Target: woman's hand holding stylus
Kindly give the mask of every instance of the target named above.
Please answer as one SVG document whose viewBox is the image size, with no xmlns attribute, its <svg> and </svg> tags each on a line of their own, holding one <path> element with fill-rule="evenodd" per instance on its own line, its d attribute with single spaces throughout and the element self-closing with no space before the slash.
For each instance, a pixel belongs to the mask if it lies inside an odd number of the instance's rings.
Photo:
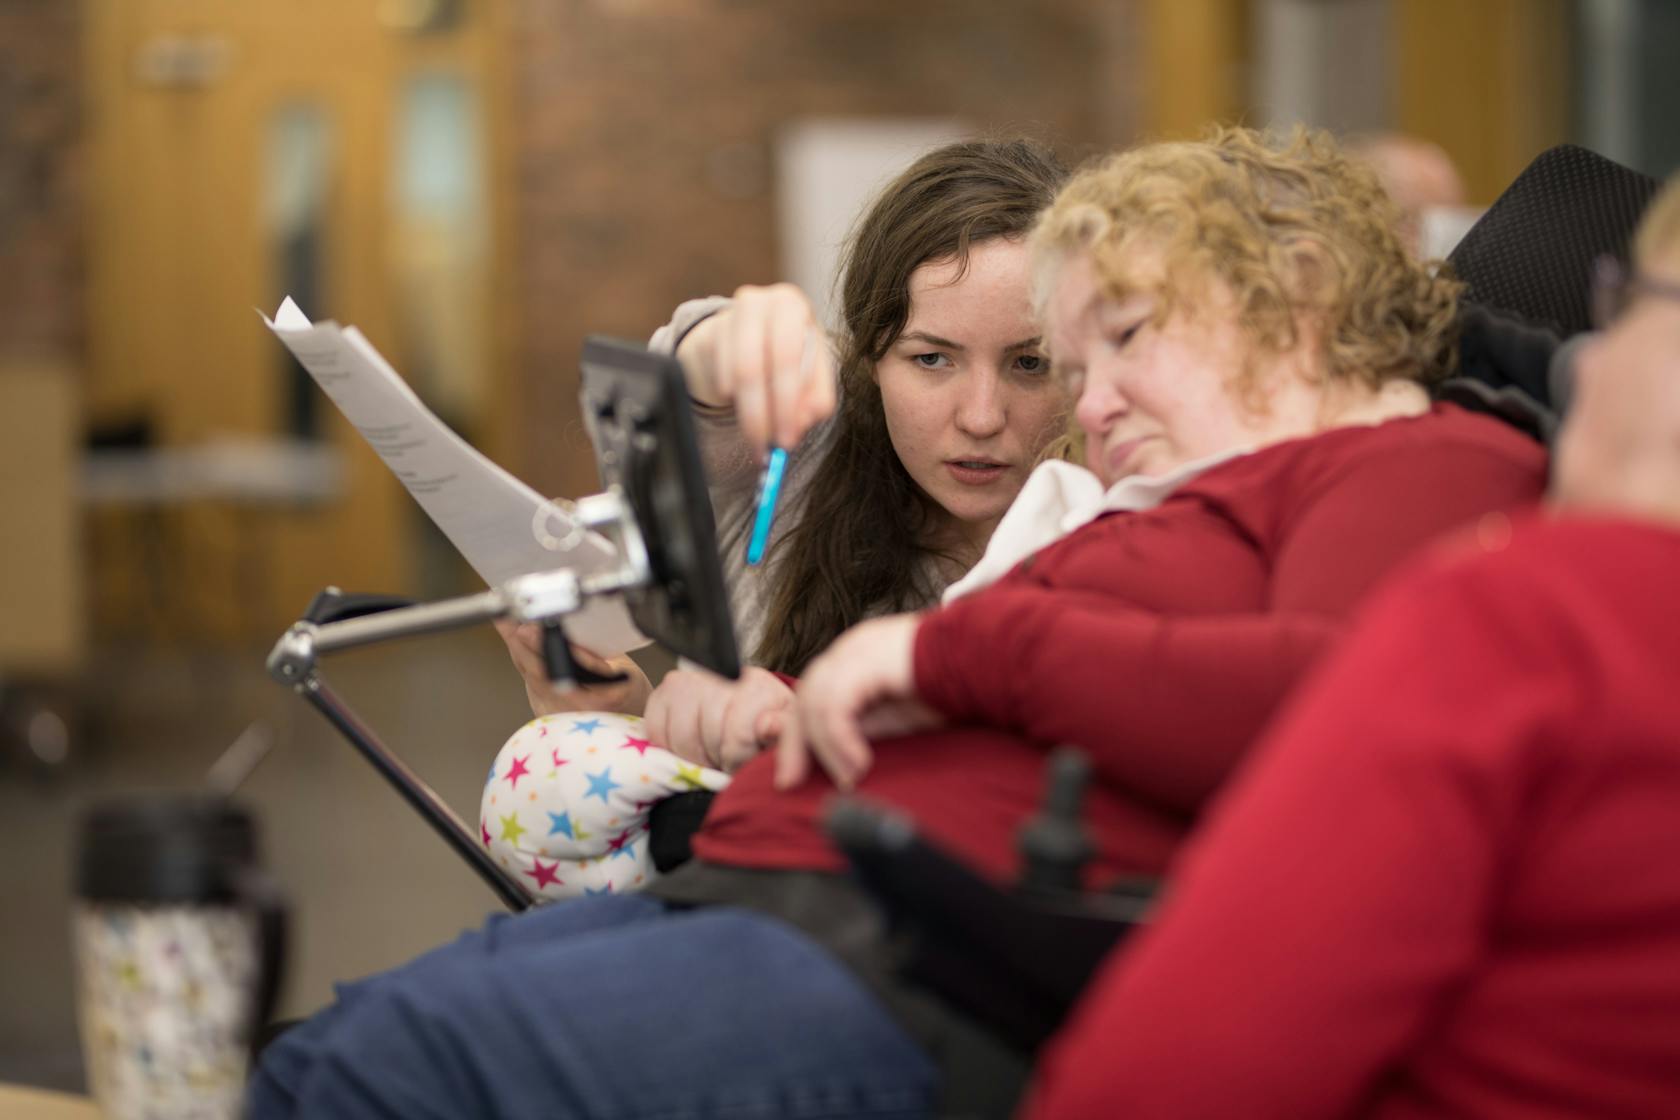
<svg viewBox="0 0 1680 1120">
<path fill-rule="evenodd" d="M 733 408 L 743 437 L 761 462 L 772 447 L 793 448 L 811 427 L 833 414 L 836 404 L 835 370 L 828 344 L 809 298 L 796 285 L 781 283 L 768 286 L 743 286 L 734 292 L 731 305 L 695 326 L 681 342 L 676 354 L 684 367 L 691 396 L 703 405 Z"/>
</svg>

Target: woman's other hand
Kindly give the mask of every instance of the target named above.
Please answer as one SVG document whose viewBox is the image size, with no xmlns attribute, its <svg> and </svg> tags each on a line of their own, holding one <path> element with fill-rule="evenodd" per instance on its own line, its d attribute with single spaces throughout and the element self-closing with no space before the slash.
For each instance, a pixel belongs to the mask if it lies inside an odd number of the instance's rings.
<svg viewBox="0 0 1680 1120">
<path fill-rule="evenodd" d="M 734 292 L 730 306 L 702 321 L 683 340 L 676 353 L 687 374 L 689 392 L 700 404 L 733 408 L 743 437 L 761 459 L 771 444 L 792 449 L 811 427 L 832 414 L 836 406 L 835 372 L 828 344 L 809 298 L 796 285 L 780 283 L 764 287 L 745 285 Z"/>
<path fill-rule="evenodd" d="M 571 690 L 557 689 L 549 679 L 541 647 L 541 628 L 539 624 L 497 620 L 494 625 L 508 647 L 511 658 L 522 678 L 533 714 L 537 716 L 576 711 L 610 711 L 640 716 L 647 704 L 652 687 L 644 671 L 627 655 L 604 658 L 576 644 L 571 645 L 572 658 L 580 667 L 602 675 L 625 673 L 628 679 L 618 683 L 579 687 Z"/>
<path fill-rule="evenodd" d="M 795 710 L 776 727 L 778 756 L 774 783 L 779 790 L 793 787 L 806 778 L 813 755 L 839 788 L 850 789 L 866 773 L 873 761 L 869 738 L 884 738 L 941 726 L 944 717 L 917 699 L 913 677 L 913 651 L 919 616 L 904 614 L 864 622 L 843 634 L 814 662 L 800 682 Z"/>
<path fill-rule="evenodd" d="M 792 704 L 793 692 L 780 678 L 762 668 L 749 667 L 735 682 L 703 670 L 677 669 L 668 674 L 648 699 L 645 720 L 649 740 L 684 758 L 731 774 L 772 742 L 781 712 Z"/>
</svg>

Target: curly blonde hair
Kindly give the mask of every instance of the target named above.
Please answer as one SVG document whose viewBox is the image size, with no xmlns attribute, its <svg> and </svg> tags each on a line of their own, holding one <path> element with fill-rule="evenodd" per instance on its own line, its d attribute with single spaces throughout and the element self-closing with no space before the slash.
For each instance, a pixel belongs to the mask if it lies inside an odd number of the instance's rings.
<svg viewBox="0 0 1680 1120">
<path fill-rule="evenodd" d="M 1450 277 L 1443 262 L 1419 263 L 1404 248 L 1396 232 L 1396 210 L 1368 167 L 1345 154 L 1329 134 L 1298 128 L 1286 136 L 1224 126 L 1202 141 L 1149 144 L 1111 155 L 1073 176 L 1030 234 L 1035 263 L 1035 304 L 1041 316 L 1058 268 L 1072 253 L 1089 252 L 1105 295 L 1118 299 L 1145 292 L 1157 297 L 1156 323 L 1182 305 L 1193 315 L 1210 279 L 1222 282 L 1235 298 L 1240 327 L 1259 345 L 1279 354 L 1297 346 L 1303 316 L 1320 327 L 1326 377 L 1375 389 L 1394 379 L 1429 383 L 1447 376 L 1456 362 L 1457 304 L 1463 285 Z M 1234 387 L 1253 404 L 1260 393 L 1251 380 Z M 1141 261 L 1158 262 L 1166 273 L 1146 275 Z"/>
</svg>

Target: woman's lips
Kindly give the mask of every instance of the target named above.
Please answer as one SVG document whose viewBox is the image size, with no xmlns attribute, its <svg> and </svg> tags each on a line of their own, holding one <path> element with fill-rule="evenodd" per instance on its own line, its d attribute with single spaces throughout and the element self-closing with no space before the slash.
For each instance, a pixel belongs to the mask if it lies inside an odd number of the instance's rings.
<svg viewBox="0 0 1680 1120">
<path fill-rule="evenodd" d="M 1136 471 L 1128 468 L 1128 463 L 1135 458 L 1139 449 L 1150 437 L 1143 436 L 1129 439 L 1113 446 L 1105 453 L 1104 460 L 1107 476 L 1110 481 L 1116 481 Z"/>
<path fill-rule="evenodd" d="M 945 465 L 953 478 L 960 483 L 972 486 L 984 486 L 995 482 L 1003 476 L 1008 468 L 1006 464 L 988 460 L 958 460 L 945 460 Z"/>
</svg>

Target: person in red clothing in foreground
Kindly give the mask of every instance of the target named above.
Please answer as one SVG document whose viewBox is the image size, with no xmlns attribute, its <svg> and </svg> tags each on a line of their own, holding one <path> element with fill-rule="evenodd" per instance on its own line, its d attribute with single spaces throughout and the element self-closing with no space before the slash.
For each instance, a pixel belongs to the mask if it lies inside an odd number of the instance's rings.
<svg viewBox="0 0 1680 1120">
<path fill-rule="evenodd" d="M 1087 805 L 1100 848 L 1093 875 L 1162 870 L 1201 809 L 1299 676 L 1333 642 L 1368 589 L 1407 554 L 1440 533 L 1540 497 L 1544 451 L 1501 423 L 1430 402 L 1425 386 L 1447 367 L 1458 286 L 1423 270 L 1400 247 L 1374 179 L 1318 136 L 1278 142 L 1235 129 L 1206 142 L 1147 146 L 1076 176 L 1032 234 L 1052 357 L 1074 388 L 1094 475 L 1062 480 L 1095 492 L 1087 522 L 982 589 L 927 615 L 881 619 L 852 630 L 815 663 L 783 717 L 776 747 L 741 766 L 693 844 L 698 857 L 639 896 L 574 899 L 500 921 L 394 971 L 343 989 L 336 1004 L 271 1045 L 252 1084 L 251 1117 L 612 1115 L 925 1116 L 936 1106 L 942 1049 L 965 1026 L 954 1013 L 893 978 L 874 905 L 853 886 L 814 818 L 835 787 L 854 788 L 915 817 L 927 832 L 996 877 L 1013 873 L 1012 835 L 1034 806 L 1047 749 L 1071 740 L 1092 750 L 1098 778 Z M 859 731 L 918 730 L 871 744 Z"/>
<path fill-rule="evenodd" d="M 1559 443 L 1550 518 L 1519 521 L 1508 533 L 1494 525 L 1434 557 L 1381 595 L 1343 649 L 1290 708 L 1184 856 L 1160 919 L 1108 963 L 1046 1059 L 1029 1117 L 1130 1117 L 1669 1117 L 1680 1116 L 1680 494 L 1680 179 L 1654 201 L 1642 227 L 1626 306 L 1604 334 L 1580 352 L 1577 396 Z"/>
</svg>

